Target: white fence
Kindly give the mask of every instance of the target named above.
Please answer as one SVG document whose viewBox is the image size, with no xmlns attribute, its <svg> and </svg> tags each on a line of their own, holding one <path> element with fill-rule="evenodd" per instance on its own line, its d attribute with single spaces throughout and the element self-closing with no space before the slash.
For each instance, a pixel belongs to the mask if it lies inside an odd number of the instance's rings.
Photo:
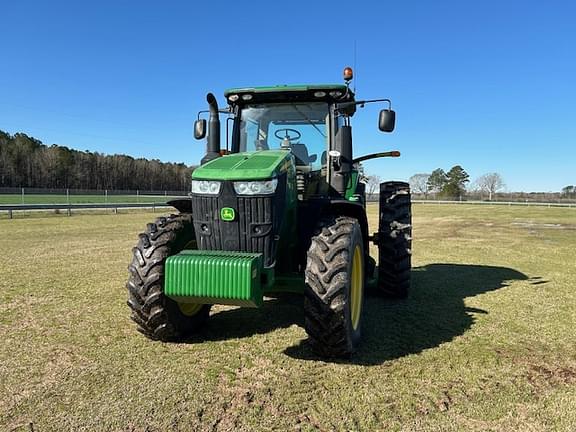
<svg viewBox="0 0 576 432">
<path fill-rule="evenodd" d="M 115 204 L 47 204 L 17 205 L 0 205 L 0 213 L 6 211 L 9 219 L 14 219 L 14 212 L 26 212 L 24 211 L 41 212 L 52 211 L 56 212 L 65 211 L 68 216 L 72 216 L 72 210 L 104 210 L 106 209 L 113 210 L 114 214 L 118 214 L 119 209 L 146 209 L 155 212 L 157 208 L 163 209 L 171 206 L 166 203 L 146 203 L 140 204 L 136 203 L 128 204 L 117 203 Z"/>
<path fill-rule="evenodd" d="M 552 207 L 561 207 L 576 208 L 576 203 L 559 203 L 555 202 L 551 203 L 543 202 L 532 202 L 528 201 L 524 202 L 504 201 L 465 201 L 467 200 L 460 201 L 438 200 L 412 200 L 413 203 L 430 204 L 439 204 L 478 205 L 521 206 L 529 206 Z"/>
</svg>

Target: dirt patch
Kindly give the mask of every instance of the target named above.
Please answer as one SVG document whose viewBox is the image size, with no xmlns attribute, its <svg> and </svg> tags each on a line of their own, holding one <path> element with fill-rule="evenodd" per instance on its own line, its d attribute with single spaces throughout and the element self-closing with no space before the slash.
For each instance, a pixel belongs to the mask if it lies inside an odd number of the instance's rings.
<svg viewBox="0 0 576 432">
<path fill-rule="evenodd" d="M 560 385 L 570 385 L 576 383 L 576 368 L 568 367 L 549 367 L 541 365 L 530 365 L 528 370 L 525 375 L 529 383 L 535 387 L 541 387 L 545 386 L 554 387 Z"/>
</svg>

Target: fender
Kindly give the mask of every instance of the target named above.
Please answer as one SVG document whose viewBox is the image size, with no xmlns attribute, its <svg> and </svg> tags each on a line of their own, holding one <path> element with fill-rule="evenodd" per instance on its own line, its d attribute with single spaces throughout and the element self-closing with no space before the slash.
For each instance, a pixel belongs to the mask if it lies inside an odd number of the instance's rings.
<svg viewBox="0 0 576 432">
<path fill-rule="evenodd" d="M 167 201 L 167 204 L 171 206 L 176 208 L 180 213 L 192 213 L 192 203 L 191 198 L 179 198 L 173 200 Z"/>
<path fill-rule="evenodd" d="M 330 199 L 322 209 L 321 215 L 327 214 L 347 216 L 357 219 L 361 227 L 364 245 L 365 254 L 369 255 L 369 239 L 368 224 L 365 207 L 361 203 L 349 201 L 344 199 Z"/>
</svg>

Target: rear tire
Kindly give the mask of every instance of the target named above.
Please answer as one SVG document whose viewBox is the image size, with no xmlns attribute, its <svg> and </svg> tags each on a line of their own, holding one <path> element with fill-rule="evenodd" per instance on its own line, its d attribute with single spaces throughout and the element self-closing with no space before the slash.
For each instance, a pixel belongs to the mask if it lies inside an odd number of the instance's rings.
<svg viewBox="0 0 576 432">
<path fill-rule="evenodd" d="M 411 247 L 412 235 L 410 189 L 408 183 L 400 182 L 385 182 L 380 185 L 380 202 L 378 242 L 379 250 L 378 281 L 378 292 L 386 297 L 399 299 L 406 298 L 409 292 L 411 275 Z"/>
<path fill-rule="evenodd" d="M 304 304 L 305 312 L 305 328 L 314 351 L 325 357 L 349 357 L 356 349 L 360 341 L 364 295 L 365 275 L 364 250 L 361 227 L 356 219 L 348 217 L 334 217 L 321 222 L 308 250 L 305 277 L 306 284 Z"/>
<path fill-rule="evenodd" d="M 136 322 L 138 330 L 150 339 L 165 341 L 175 341 L 183 339 L 199 329 L 208 318 L 211 305 L 180 304 L 164 295 L 164 269 L 166 259 L 186 248 L 195 248 L 195 238 L 191 214 L 177 214 L 166 217 L 160 217 L 153 223 L 148 224 L 145 232 L 140 234 L 138 244 L 133 250 L 133 259 L 129 266 L 130 276 L 126 286 L 128 290 L 128 305 L 132 311 L 131 318 Z"/>
</svg>

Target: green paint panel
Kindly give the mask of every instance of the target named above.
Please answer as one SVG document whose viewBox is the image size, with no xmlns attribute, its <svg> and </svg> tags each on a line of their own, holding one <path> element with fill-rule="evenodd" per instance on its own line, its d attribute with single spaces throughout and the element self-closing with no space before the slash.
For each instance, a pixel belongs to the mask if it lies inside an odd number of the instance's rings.
<svg viewBox="0 0 576 432">
<path fill-rule="evenodd" d="M 346 188 L 345 194 L 345 198 L 349 200 L 352 200 L 353 196 L 356 192 L 359 180 L 359 174 L 357 170 L 353 170 L 350 174 Z"/>
<path fill-rule="evenodd" d="M 237 157 L 234 157 L 238 154 L 234 154 L 232 155 L 219 157 L 213 160 L 212 162 L 218 161 L 217 166 L 217 167 L 218 168 L 214 167 L 210 169 L 232 169 L 236 165 L 240 162 L 239 161 Z M 199 170 L 200 167 L 195 168 Z M 202 166 L 206 168 L 206 165 Z"/>
<path fill-rule="evenodd" d="M 262 254 L 225 251 L 213 251 L 185 250 L 166 259 L 164 292 L 166 296 L 180 302 L 210 303 L 257 307 L 262 304 L 263 297 L 261 285 Z"/>
<path fill-rule="evenodd" d="M 257 170 L 268 169 L 275 164 L 278 159 L 278 154 L 271 154 L 259 153 L 245 160 L 241 165 L 242 169 L 253 169 Z"/>
<path fill-rule="evenodd" d="M 262 151 L 238 153 L 220 157 L 213 160 L 195 169 L 192 175 L 192 179 L 217 180 L 262 180 L 271 178 L 280 174 L 288 169 L 292 157 L 290 152 L 285 150 L 267 150 Z"/>
</svg>

